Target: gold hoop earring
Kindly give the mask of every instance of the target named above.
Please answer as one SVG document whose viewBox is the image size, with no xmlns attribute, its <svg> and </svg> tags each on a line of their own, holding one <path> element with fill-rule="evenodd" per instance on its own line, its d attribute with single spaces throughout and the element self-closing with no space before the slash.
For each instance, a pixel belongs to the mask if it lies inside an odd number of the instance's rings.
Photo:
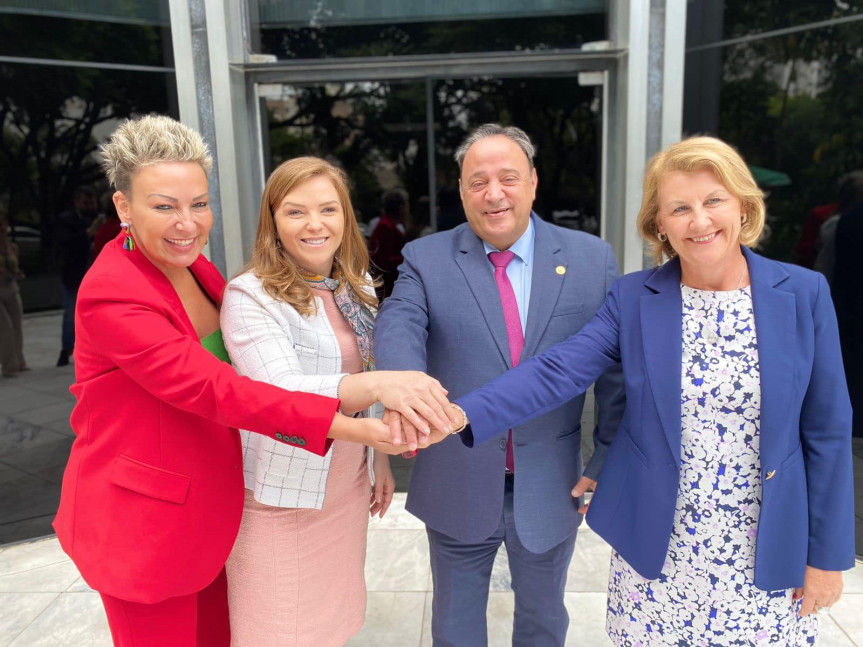
<svg viewBox="0 0 863 647">
<path fill-rule="evenodd" d="M 748 219 L 748 214 L 746 213 L 744 213 L 741 222 L 741 226 L 743 226 L 747 223 Z"/>
<path fill-rule="evenodd" d="M 657 238 L 658 238 L 660 242 L 664 243 L 667 242 L 668 238 L 666 234 L 661 232 L 657 232 Z"/>
</svg>

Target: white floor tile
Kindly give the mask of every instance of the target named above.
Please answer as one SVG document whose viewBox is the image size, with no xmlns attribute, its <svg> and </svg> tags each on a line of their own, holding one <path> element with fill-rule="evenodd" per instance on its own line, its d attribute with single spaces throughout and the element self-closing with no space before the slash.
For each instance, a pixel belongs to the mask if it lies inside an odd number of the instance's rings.
<svg viewBox="0 0 863 647">
<path fill-rule="evenodd" d="M 565 597 L 565 602 L 569 615 L 570 623 L 566 641 L 567 646 L 580 646 L 603 647 L 612 645 L 606 634 L 605 629 L 606 596 L 605 592 L 600 593 L 586 592 L 566 592 Z"/>
<path fill-rule="evenodd" d="M 425 530 L 425 524 L 413 515 L 405 510 L 406 493 L 395 493 L 391 504 L 383 519 L 376 517 L 370 519 L 369 530 Z"/>
<path fill-rule="evenodd" d="M 425 603 L 425 592 L 369 592 L 365 624 L 362 630 L 346 644 L 351 647 L 412 647 L 420 645 L 422 621 Z"/>
<path fill-rule="evenodd" d="M 368 591 L 384 591 L 399 592 L 406 591 L 423 592 L 427 589 L 429 570 L 429 557 L 427 537 L 424 530 L 370 530 L 369 535 L 365 573 L 367 587 Z"/>
<path fill-rule="evenodd" d="M 608 544 L 592 531 L 583 527 L 579 531 L 572 560 L 568 572 L 567 584 L 565 590 L 571 592 L 593 592 L 605 594 L 607 588 L 611 549 Z"/>
<path fill-rule="evenodd" d="M 5 646 L 10 644 L 15 639 L 58 597 L 59 593 L 0 593 L 0 608 L 4 609 L 0 617 L 0 645 Z"/>
<path fill-rule="evenodd" d="M 69 557 L 64 553 L 56 537 L 26 542 L 9 546 L 0 552 L 0 576 L 24 571 L 34 568 L 47 565 L 70 561 Z"/>
<path fill-rule="evenodd" d="M 95 593 L 84 592 L 63 593 L 8 647 L 111 647 L 112 643 L 110 633 L 99 595 Z"/>
<path fill-rule="evenodd" d="M 15 573 L 0 576 L 0 592 L 8 593 L 21 592 L 64 592 L 78 579 L 79 574 L 74 564 L 70 560 L 65 562 L 37 567 Z"/>
<path fill-rule="evenodd" d="M 838 602 L 832 607 L 830 616 L 833 620 L 845 634 L 853 640 L 856 645 L 863 647 L 863 593 L 849 593 L 845 592 Z M 822 641 L 822 647 L 825 645 Z M 858 570 L 862 567 L 858 566 Z"/>
</svg>

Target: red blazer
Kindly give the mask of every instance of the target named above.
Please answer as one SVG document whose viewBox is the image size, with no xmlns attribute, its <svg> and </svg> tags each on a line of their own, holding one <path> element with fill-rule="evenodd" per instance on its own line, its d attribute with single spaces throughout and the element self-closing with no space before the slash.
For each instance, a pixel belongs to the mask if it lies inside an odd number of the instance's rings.
<svg viewBox="0 0 863 647">
<path fill-rule="evenodd" d="M 61 544 L 92 589 L 126 600 L 151 603 L 201 590 L 218 576 L 235 541 L 242 513 L 244 490 L 239 426 L 322 455 L 331 446 L 326 437 L 339 401 L 318 395 L 290 392 L 242 377 L 203 348 L 176 292 L 166 277 L 139 252 L 122 250 L 122 235 L 106 245 L 79 288 L 76 314 L 75 383 L 70 389 L 78 399 L 70 420 L 76 436 L 64 476 L 60 504 L 54 526 Z M 190 268 L 206 293 L 220 306 L 225 281 L 216 268 L 202 256 Z"/>
</svg>

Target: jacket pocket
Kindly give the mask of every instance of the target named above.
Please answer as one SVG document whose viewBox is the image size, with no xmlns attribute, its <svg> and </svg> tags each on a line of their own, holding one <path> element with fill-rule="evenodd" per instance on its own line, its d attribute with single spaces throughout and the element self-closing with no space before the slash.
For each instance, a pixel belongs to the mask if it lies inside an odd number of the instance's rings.
<svg viewBox="0 0 863 647">
<path fill-rule="evenodd" d="M 191 480 L 189 476 L 173 472 L 150 465 L 122 454 L 116 458 L 112 467 L 111 482 L 119 486 L 146 496 L 182 505 L 186 500 Z"/>
</svg>

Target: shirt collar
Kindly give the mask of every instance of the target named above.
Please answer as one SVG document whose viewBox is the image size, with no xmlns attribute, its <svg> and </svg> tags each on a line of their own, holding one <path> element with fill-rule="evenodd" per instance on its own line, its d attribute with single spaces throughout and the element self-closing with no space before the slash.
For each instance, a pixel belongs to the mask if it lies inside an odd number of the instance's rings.
<svg viewBox="0 0 863 647">
<path fill-rule="evenodd" d="M 534 247 L 535 231 L 533 222 L 534 214 L 532 211 L 527 228 L 522 235 L 509 249 L 526 265 L 531 265 Z M 501 251 L 483 240 L 483 245 L 486 255 L 492 252 Z"/>
</svg>

